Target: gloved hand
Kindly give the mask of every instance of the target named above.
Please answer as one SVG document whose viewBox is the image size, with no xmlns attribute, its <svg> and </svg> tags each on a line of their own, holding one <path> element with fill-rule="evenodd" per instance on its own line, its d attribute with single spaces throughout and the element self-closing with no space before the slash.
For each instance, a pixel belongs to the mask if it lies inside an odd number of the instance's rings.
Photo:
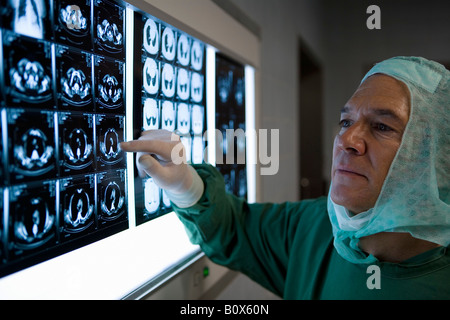
<svg viewBox="0 0 450 320">
<path fill-rule="evenodd" d="M 147 175 L 151 176 L 156 184 L 165 190 L 170 199 L 176 204 L 181 207 L 186 207 L 195 203 L 199 199 L 203 192 L 203 182 L 194 169 L 186 163 L 185 149 L 178 135 L 166 130 L 151 130 L 143 132 L 140 139 L 121 143 L 120 148 L 124 151 L 137 153 L 136 158 L 136 163 L 139 174 L 142 178 Z"/>
<path fill-rule="evenodd" d="M 144 178 L 147 175 L 151 176 L 157 185 L 162 188 L 173 193 L 181 193 L 189 189 L 192 182 L 192 175 L 186 163 L 185 150 L 178 136 L 171 132 L 164 130 L 151 130 L 143 132 L 139 139 L 127 142 L 122 142 L 119 147 L 125 151 L 137 153 L 136 158 L 136 164 L 140 177 Z"/>
</svg>

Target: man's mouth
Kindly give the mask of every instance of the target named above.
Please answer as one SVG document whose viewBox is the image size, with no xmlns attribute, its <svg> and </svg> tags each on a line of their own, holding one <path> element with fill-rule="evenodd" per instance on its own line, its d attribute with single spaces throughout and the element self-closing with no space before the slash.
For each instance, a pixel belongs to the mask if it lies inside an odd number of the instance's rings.
<svg viewBox="0 0 450 320">
<path fill-rule="evenodd" d="M 343 166 L 339 166 L 335 171 L 335 173 L 348 176 L 358 176 L 362 177 L 367 178 L 366 176 L 359 172 L 361 171 L 357 170 L 356 170 L 352 168 Z"/>
</svg>

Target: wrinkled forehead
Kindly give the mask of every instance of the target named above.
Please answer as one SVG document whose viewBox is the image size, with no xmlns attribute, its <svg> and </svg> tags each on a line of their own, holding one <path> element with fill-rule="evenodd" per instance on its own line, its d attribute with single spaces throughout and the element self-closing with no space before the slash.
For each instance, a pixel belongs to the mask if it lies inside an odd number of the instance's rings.
<svg viewBox="0 0 450 320">
<path fill-rule="evenodd" d="M 410 114 L 410 104 L 411 96 L 407 85 L 400 81 L 392 77 L 382 74 L 374 74 L 366 79 L 361 84 L 349 100 L 341 111 L 341 113 L 357 112 L 362 111 L 368 111 L 379 114 L 390 114 L 397 115 L 398 118 L 403 118 L 404 122 L 407 122 Z"/>
<path fill-rule="evenodd" d="M 384 74 L 380 73 L 376 73 L 364 79 L 364 80 L 357 89 L 352 97 L 357 97 L 364 96 L 386 98 L 392 100 L 397 100 L 406 104 L 410 106 L 410 100 L 411 94 L 407 85 L 403 82 L 391 76 Z"/>
</svg>

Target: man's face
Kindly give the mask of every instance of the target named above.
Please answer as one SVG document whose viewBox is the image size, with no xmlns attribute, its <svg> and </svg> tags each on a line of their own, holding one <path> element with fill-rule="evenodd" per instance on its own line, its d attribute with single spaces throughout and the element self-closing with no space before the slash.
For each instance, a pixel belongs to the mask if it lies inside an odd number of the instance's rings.
<svg viewBox="0 0 450 320">
<path fill-rule="evenodd" d="M 331 198 L 335 203 L 343 206 L 355 214 L 366 211 L 374 206 L 379 194 L 391 164 L 401 143 L 402 136 L 408 122 L 410 106 L 409 99 L 409 91 L 405 84 L 389 76 L 378 74 L 370 77 L 363 82 L 341 111 L 340 125 L 341 129 L 335 138 L 333 151 L 332 180 Z"/>
</svg>

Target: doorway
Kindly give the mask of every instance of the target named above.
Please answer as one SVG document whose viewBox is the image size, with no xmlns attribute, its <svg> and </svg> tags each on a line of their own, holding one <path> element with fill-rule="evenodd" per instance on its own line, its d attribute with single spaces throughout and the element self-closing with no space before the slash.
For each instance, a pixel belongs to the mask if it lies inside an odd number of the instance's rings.
<svg viewBox="0 0 450 320">
<path fill-rule="evenodd" d="M 300 128 L 299 132 L 300 136 L 300 146 L 299 150 L 300 154 L 300 199 L 315 198 L 326 194 L 325 186 L 326 188 L 325 180 L 323 176 L 323 153 L 322 149 L 323 141 L 323 104 L 322 100 L 323 90 L 323 76 L 322 67 L 303 41 L 299 40 L 299 75 L 300 81 L 299 96 L 300 107 L 299 118 Z"/>
</svg>

